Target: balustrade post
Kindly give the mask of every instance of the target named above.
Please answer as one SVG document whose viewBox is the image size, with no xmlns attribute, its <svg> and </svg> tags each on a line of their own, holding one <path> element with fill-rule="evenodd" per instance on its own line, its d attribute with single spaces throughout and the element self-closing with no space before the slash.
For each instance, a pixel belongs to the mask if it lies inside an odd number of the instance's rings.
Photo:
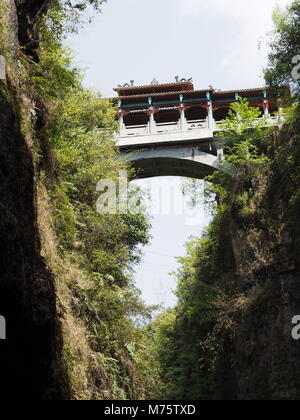
<svg viewBox="0 0 300 420">
<path fill-rule="evenodd" d="M 187 121 L 185 115 L 185 106 L 182 102 L 179 107 L 180 115 L 180 131 L 183 132 L 187 130 Z"/>
<path fill-rule="evenodd" d="M 207 101 L 207 113 L 208 129 L 213 131 L 214 125 L 213 108 L 212 101 Z"/>
<path fill-rule="evenodd" d="M 119 134 L 121 137 L 124 131 L 125 126 L 124 123 L 124 114 L 122 109 L 120 108 L 118 112 L 119 128 Z"/>
<path fill-rule="evenodd" d="M 264 99 L 263 102 L 263 108 L 264 112 L 263 113 L 265 117 L 268 117 L 269 115 L 269 104 L 267 99 Z"/>
<path fill-rule="evenodd" d="M 156 132 L 156 124 L 154 116 L 155 112 L 155 108 L 152 106 L 150 106 L 148 110 L 149 120 L 148 126 L 149 128 L 149 134 L 155 134 Z"/>
<path fill-rule="evenodd" d="M 278 107 L 278 121 L 279 125 L 282 125 L 284 121 L 282 120 L 284 120 L 283 115 L 283 105 L 282 100 L 280 97 L 277 101 Z"/>
<path fill-rule="evenodd" d="M 224 151 L 223 147 L 217 147 L 217 156 L 219 161 L 224 161 L 225 159 L 224 155 Z"/>
</svg>

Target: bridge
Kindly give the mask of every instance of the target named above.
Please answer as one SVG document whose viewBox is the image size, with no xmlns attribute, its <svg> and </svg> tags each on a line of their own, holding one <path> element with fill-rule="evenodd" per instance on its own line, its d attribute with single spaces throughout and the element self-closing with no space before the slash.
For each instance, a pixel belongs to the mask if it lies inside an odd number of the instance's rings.
<svg viewBox="0 0 300 420">
<path fill-rule="evenodd" d="M 223 151 L 218 138 L 216 134 L 221 130 L 223 121 L 226 117 L 232 103 L 239 100 L 241 96 L 247 98 L 250 105 L 261 108 L 261 117 L 270 125 L 278 125 L 282 116 L 282 99 L 273 95 L 270 89 L 261 88 L 236 91 L 195 90 L 192 80 L 183 79 L 169 84 L 159 84 L 155 79 L 150 86 L 134 86 L 133 82 L 117 88 L 119 109 L 118 113 L 119 125 L 119 130 L 117 138 L 117 145 L 125 159 L 131 161 L 136 170 L 136 179 L 149 178 L 159 176 L 179 176 L 197 179 L 202 179 L 220 168 L 220 164 L 224 157 Z M 282 95 L 288 95 L 287 91 L 283 88 Z"/>
</svg>

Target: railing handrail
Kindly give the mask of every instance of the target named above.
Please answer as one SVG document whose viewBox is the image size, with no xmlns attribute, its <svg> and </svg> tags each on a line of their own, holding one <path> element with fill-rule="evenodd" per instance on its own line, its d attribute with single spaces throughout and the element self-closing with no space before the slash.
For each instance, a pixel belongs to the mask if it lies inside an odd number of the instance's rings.
<svg viewBox="0 0 300 420">
<path fill-rule="evenodd" d="M 206 119 L 201 119 L 197 120 L 187 120 L 187 123 L 201 123 L 206 122 Z"/>
<path fill-rule="evenodd" d="M 156 123 L 156 126 L 165 126 L 174 125 L 178 125 L 178 120 L 177 122 L 173 122 L 161 123 Z"/>
<path fill-rule="evenodd" d="M 139 125 L 129 126 L 125 126 L 125 129 L 130 129 L 143 128 L 147 128 L 148 125 L 147 124 L 145 125 Z"/>
</svg>

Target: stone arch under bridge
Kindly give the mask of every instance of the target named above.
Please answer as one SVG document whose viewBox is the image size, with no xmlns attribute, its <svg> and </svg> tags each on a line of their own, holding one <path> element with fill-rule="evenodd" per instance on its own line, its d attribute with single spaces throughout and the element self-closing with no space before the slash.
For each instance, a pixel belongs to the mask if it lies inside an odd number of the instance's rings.
<svg viewBox="0 0 300 420">
<path fill-rule="evenodd" d="M 208 143 L 193 143 L 189 144 L 180 144 L 150 145 L 134 148 L 121 148 L 121 155 L 127 160 L 131 162 L 136 171 L 136 179 L 150 178 L 162 176 L 178 176 L 196 179 L 203 179 L 220 168 L 220 163 L 223 159 L 222 149 L 217 149 L 216 144 Z"/>
</svg>

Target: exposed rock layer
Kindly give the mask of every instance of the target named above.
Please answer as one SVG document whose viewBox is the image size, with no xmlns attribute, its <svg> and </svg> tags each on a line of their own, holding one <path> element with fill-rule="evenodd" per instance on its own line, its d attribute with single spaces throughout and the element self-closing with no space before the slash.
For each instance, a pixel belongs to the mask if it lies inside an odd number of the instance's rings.
<svg viewBox="0 0 300 420">
<path fill-rule="evenodd" d="M 0 314 L 6 318 L 7 328 L 7 341 L 0 341 L 1 385 L 1 399 L 41 399 L 50 397 L 49 391 L 53 386 L 53 363 L 56 347 L 56 337 L 60 334 L 56 329 L 56 314 L 54 281 L 40 255 L 39 240 L 36 220 L 34 167 L 31 150 L 28 145 L 28 138 L 23 135 L 20 122 L 21 108 L 27 105 L 23 104 L 16 85 L 17 74 L 11 79 L 12 69 L 9 69 L 7 81 L 0 81 L 0 236 L 1 240 L 0 253 Z M 6 0 L 6 4 L 9 8 L 7 15 L 11 47 L 17 52 L 19 48 L 17 42 L 19 38 L 21 46 L 25 46 L 28 53 L 33 54 L 37 44 L 31 41 L 37 39 L 37 33 L 32 24 L 42 1 L 16 1 L 17 10 L 12 0 Z M 16 61 L 13 65 L 18 66 Z M 56 393 L 60 392 L 57 388 Z"/>
</svg>

